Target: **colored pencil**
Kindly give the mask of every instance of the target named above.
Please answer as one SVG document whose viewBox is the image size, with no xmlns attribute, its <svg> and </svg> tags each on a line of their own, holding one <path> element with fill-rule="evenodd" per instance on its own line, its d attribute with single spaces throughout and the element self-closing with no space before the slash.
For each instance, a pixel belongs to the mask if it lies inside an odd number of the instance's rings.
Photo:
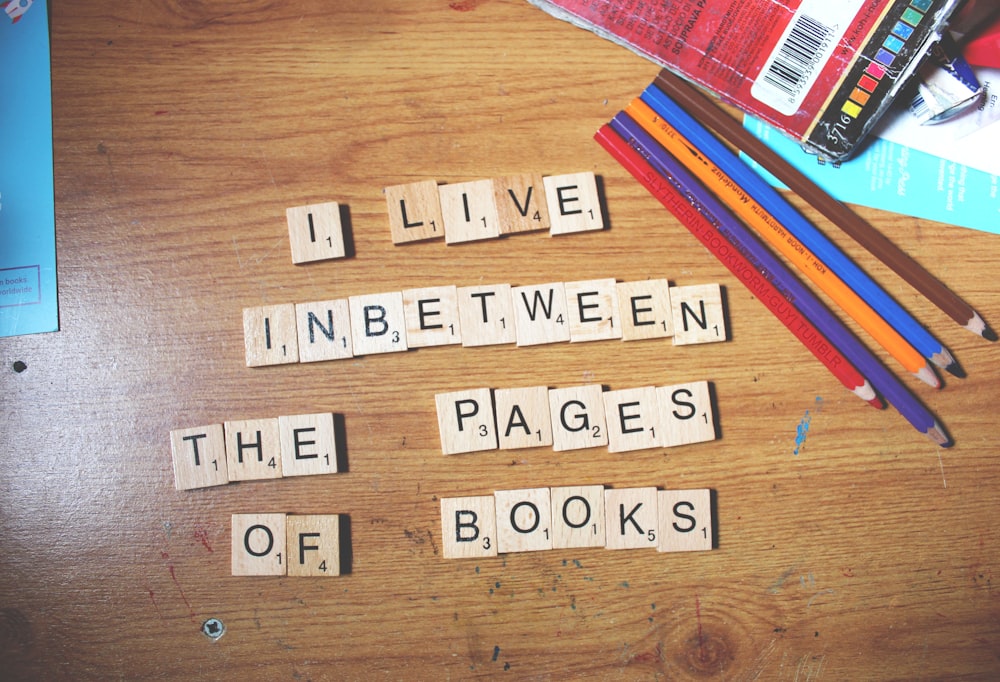
<svg viewBox="0 0 1000 682">
<path fill-rule="evenodd" d="M 784 295 L 786 299 L 808 317 L 819 331 L 836 344 L 846 360 L 863 373 L 913 427 L 944 448 L 952 442 L 935 419 L 913 395 L 805 286 L 706 190 L 623 112 L 594 135 L 599 143 L 666 207 L 727 267 L 732 259 L 740 256 Z M 729 268 L 743 281 L 744 276 Z"/>
<path fill-rule="evenodd" d="M 751 157 L 903 279 L 961 326 L 991 341 L 996 341 L 998 336 L 975 310 L 890 240 L 845 205 L 829 194 L 746 129 L 740 123 L 692 86 L 664 68 L 656 78 L 655 85 L 688 111 L 696 114 L 699 120 Z"/>
<path fill-rule="evenodd" d="M 696 137 L 696 141 L 684 135 L 672 124 L 674 111 L 669 122 L 643 100 L 635 100 L 626 109 L 665 147 L 681 160 L 688 169 L 714 189 L 719 197 L 828 295 L 884 348 L 909 371 L 929 385 L 939 387 L 939 379 L 927 363 L 926 358 L 952 371 L 955 366 L 952 356 L 873 281 L 809 223 L 754 171 L 707 132 L 685 125 L 685 132 Z M 908 330 L 905 338 L 898 325 Z"/>
<path fill-rule="evenodd" d="M 620 145 L 609 139 L 614 133 L 602 129 L 595 138 L 628 170 L 639 177 L 650 190 L 740 281 L 755 297 L 759 299 L 786 328 L 850 391 L 876 408 L 882 409 L 885 405 L 877 396 L 871 384 L 839 350 L 826 333 L 820 331 L 794 303 L 799 297 L 778 286 L 760 264 L 751 258 L 752 254 L 733 248 L 728 242 L 713 236 L 715 229 L 704 214 L 699 212 L 696 204 L 686 198 L 681 187 L 660 178 L 652 168 L 630 147 L 619 149 Z"/>
</svg>

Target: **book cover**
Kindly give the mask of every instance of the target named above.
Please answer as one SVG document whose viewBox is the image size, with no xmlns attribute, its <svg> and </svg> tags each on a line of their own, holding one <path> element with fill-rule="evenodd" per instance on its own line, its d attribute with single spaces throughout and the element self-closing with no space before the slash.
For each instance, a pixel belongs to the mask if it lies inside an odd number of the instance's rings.
<svg viewBox="0 0 1000 682">
<path fill-rule="evenodd" d="M 549 13 L 621 44 L 709 90 L 788 135 L 808 151 L 830 160 L 843 160 L 852 153 L 940 35 L 959 0 L 665 0 L 527 0 Z"/>
<path fill-rule="evenodd" d="M 0 114 L 0 167 L 0 337 L 54 331 L 58 330 L 58 308 L 57 304 L 50 57 L 47 6 L 45 0 L 2 0 L 3 11 L 0 17 Z"/>
</svg>

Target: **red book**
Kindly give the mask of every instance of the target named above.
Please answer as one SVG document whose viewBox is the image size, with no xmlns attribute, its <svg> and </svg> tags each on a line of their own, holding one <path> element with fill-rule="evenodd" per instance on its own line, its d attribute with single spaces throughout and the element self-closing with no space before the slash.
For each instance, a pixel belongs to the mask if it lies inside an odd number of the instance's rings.
<svg viewBox="0 0 1000 682">
<path fill-rule="evenodd" d="M 741 109 L 764 120 L 800 142 L 807 151 L 834 161 L 848 157 L 912 74 L 927 51 L 938 38 L 959 0 L 684 0 L 528 0 L 549 13 L 623 45 L 695 83 L 705 87 Z"/>
</svg>

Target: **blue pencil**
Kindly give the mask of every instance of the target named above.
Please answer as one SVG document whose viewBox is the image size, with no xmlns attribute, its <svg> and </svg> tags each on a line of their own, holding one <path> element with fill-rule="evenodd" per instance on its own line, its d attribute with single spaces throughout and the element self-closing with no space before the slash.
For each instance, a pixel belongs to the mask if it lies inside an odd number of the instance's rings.
<svg viewBox="0 0 1000 682">
<path fill-rule="evenodd" d="M 894 374 L 889 371 L 806 286 L 737 219 L 676 160 L 623 111 L 610 122 L 610 127 L 627 145 L 633 149 L 664 179 L 680 190 L 695 207 L 715 228 L 716 232 L 759 269 L 760 273 L 786 294 L 786 298 L 858 369 L 915 428 L 943 447 L 951 446 L 951 440 L 929 412 Z M 642 177 L 628 167 L 620 154 L 615 153 L 614 142 L 603 145 L 642 182 Z M 651 193 L 657 194 L 653 188 L 644 182 Z M 694 234 L 701 240 L 705 235 Z"/>
<path fill-rule="evenodd" d="M 948 350 L 871 278 L 855 264 L 828 238 L 807 220 L 783 197 L 749 166 L 723 144 L 707 129 L 653 84 L 641 94 L 642 100 L 695 146 L 719 168 L 739 184 L 742 190 L 752 197 L 808 249 L 821 258 L 824 264 L 852 289 L 923 356 L 936 365 L 957 376 L 964 376 Z"/>
</svg>

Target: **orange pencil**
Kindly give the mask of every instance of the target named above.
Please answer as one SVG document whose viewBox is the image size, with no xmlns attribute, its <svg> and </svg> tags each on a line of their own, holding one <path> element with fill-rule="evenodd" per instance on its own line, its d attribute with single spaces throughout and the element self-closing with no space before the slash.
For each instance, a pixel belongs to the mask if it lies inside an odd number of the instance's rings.
<svg viewBox="0 0 1000 682">
<path fill-rule="evenodd" d="M 940 381 L 923 356 L 818 258 L 792 235 L 734 181 L 638 97 L 627 106 L 626 111 L 638 123 L 765 240 L 822 290 L 908 371 L 929 385 L 939 387 Z"/>
</svg>

